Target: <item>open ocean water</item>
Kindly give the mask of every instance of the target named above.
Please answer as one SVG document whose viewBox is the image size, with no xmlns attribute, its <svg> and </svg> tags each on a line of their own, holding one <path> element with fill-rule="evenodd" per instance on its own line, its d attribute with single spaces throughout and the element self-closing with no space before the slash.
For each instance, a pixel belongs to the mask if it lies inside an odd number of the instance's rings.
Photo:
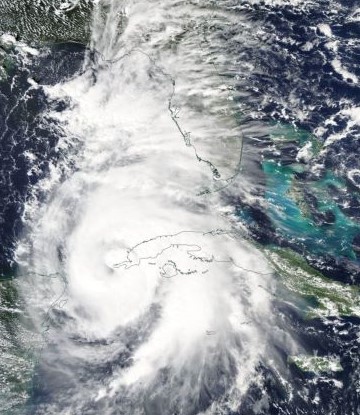
<svg viewBox="0 0 360 415">
<path fill-rule="evenodd" d="M 281 415 L 360 415 L 360 144 L 360 3 L 349 0 L 220 0 L 216 1 L 154 0 L 0 0 L 0 413 L 6 415 Z"/>
</svg>

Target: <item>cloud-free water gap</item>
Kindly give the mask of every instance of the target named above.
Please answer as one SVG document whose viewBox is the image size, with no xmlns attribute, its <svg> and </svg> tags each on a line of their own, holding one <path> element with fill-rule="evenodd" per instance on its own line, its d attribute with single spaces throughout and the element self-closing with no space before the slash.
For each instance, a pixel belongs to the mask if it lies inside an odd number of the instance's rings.
<svg viewBox="0 0 360 415">
<path fill-rule="evenodd" d="M 291 414 L 297 407 L 330 411 L 331 405 L 323 396 L 337 396 L 352 388 L 341 388 L 354 361 L 345 359 L 355 335 L 356 288 L 329 281 L 291 251 L 267 245 L 265 253 L 288 289 L 273 291 L 273 270 L 255 247 L 247 242 L 250 224 L 271 239 L 265 214 L 267 205 L 262 196 L 272 185 L 258 165 L 263 146 L 274 126 L 269 117 L 292 123 L 299 114 L 291 110 L 287 95 L 279 85 L 290 85 L 274 73 L 267 80 L 277 81 L 277 89 L 266 90 L 266 82 L 256 93 L 253 74 L 266 63 L 275 68 L 280 59 L 268 60 L 272 55 L 259 21 L 249 21 L 249 12 L 231 9 L 234 4 L 207 5 L 155 2 L 100 2 L 94 16 L 93 37 L 82 69 L 75 77 L 55 83 L 33 77 L 33 88 L 46 94 L 47 107 L 41 119 L 59 141 L 57 150 L 61 157 L 50 165 L 46 179 L 31 188 L 32 199 L 25 205 L 26 232 L 16 253 L 21 267 L 18 280 L 32 316 L 47 339 L 38 364 L 28 413 L 73 411 L 83 413 L 165 413 L 182 409 L 186 413 L 210 412 L 269 413 L 279 407 Z M 273 159 L 281 165 L 296 163 L 297 146 L 292 152 L 285 147 Z M 334 373 L 320 369 L 339 359 L 331 355 L 339 343 L 342 347 L 338 369 Z M 292 18 L 285 9 L 291 9 L 291 2 L 275 3 L 282 19 Z M 251 218 L 239 223 L 239 201 L 248 206 Z M 328 326 L 336 328 L 330 342 L 323 339 Z M 307 382 L 296 370 L 316 372 Z M 298 14 L 305 12 L 309 2 L 297 2 Z M 266 107 L 266 99 L 271 95 L 278 107 Z M 349 315 L 349 321 L 333 321 L 338 314 Z M 272 6 L 258 2 L 257 10 Z M 298 347 L 284 332 L 297 339 Z M 316 161 L 313 157 L 303 170 Z M 306 361 L 319 366 L 311 369 Z M 288 126 L 296 135 L 296 126 Z M 298 173 L 299 165 L 290 169 Z"/>
</svg>

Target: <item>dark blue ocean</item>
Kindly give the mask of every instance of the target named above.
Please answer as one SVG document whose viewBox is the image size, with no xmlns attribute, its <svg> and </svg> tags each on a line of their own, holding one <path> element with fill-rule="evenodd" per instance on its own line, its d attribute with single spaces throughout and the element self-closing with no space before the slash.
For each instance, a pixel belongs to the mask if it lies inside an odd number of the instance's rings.
<svg viewBox="0 0 360 415">
<path fill-rule="evenodd" d="M 281 288 L 269 288 L 273 321 L 267 326 L 269 343 L 254 370 L 262 382 L 251 382 L 236 407 L 224 404 L 229 397 L 236 364 L 230 357 L 226 365 L 216 357 L 217 366 L 205 373 L 199 396 L 184 407 L 176 397 L 169 403 L 165 397 L 185 393 L 187 379 L 194 379 L 184 368 L 181 382 L 166 366 L 149 388 L 135 396 L 143 405 L 133 403 L 129 394 L 117 395 L 96 400 L 82 392 L 107 383 L 107 379 L 132 364 L 133 353 L 152 331 L 164 304 L 154 303 L 145 320 L 100 338 L 66 332 L 73 347 L 61 352 L 62 327 L 75 322 L 75 317 L 62 306 L 47 315 L 56 335 L 43 345 L 30 371 L 19 365 L 27 380 L 21 381 L 8 369 L 7 362 L 19 350 L 22 357 L 28 352 L 25 340 L 17 337 L 18 323 L 31 331 L 33 314 L 28 311 L 23 291 L 16 295 L 18 281 L 27 273 L 27 283 L 42 273 L 37 266 L 39 248 L 34 235 L 43 228 L 32 219 L 30 205 L 38 209 L 55 201 L 58 193 L 41 184 L 57 171 L 56 186 L 62 186 L 69 178 L 86 170 L 73 154 L 81 153 L 85 146 L 75 132 L 70 144 L 60 145 L 68 136 L 62 116 L 77 107 L 70 98 L 49 96 L 48 90 L 91 72 L 89 84 L 95 88 L 102 80 L 102 73 L 114 63 L 96 45 L 104 45 L 97 39 L 88 42 L 70 39 L 37 38 L 24 29 L 25 15 L 14 18 L 11 26 L 7 20 L 22 1 L 14 0 L 14 4 L 0 1 L 0 213 L 1 335 L 5 340 L 0 342 L 3 376 L 0 371 L 0 401 L 15 401 L 3 410 L 4 415 L 27 414 L 120 414 L 189 415 L 214 413 L 228 415 L 301 415 L 360 415 L 360 307 L 358 303 L 360 270 L 360 3 L 354 0 L 222 1 L 185 2 L 187 7 L 195 7 L 197 15 L 185 17 L 191 21 L 175 39 L 179 45 L 168 49 L 178 57 L 176 47 L 192 37 L 199 20 L 204 33 L 199 54 L 206 48 L 224 59 L 213 65 L 223 83 L 231 82 L 233 114 L 242 144 L 240 169 L 224 185 L 216 187 L 219 203 L 232 208 L 232 223 L 241 228 L 246 240 L 268 258 L 275 252 L 295 268 L 285 270 L 272 264 Z M 68 274 L 71 246 L 65 241 L 81 215 L 87 216 L 85 207 L 77 209 L 75 196 L 58 205 L 63 212 L 69 206 L 67 230 L 49 251 Z M 301 355 L 335 358 L 342 370 L 306 369 L 292 360 L 292 347 L 286 336 L 298 345 Z M 154 42 L 154 56 L 166 55 L 156 37 L 166 19 L 141 36 L 148 42 Z M 147 72 L 150 83 L 169 76 L 154 64 Z M 111 76 L 123 76 L 128 84 L 138 81 L 135 75 L 126 79 L 126 64 Z M 209 164 L 199 145 L 195 149 L 199 163 Z M 25 239 L 28 250 L 26 266 L 19 248 Z M 75 315 L 87 317 L 87 309 L 73 306 Z M 207 202 L 200 201 L 192 210 L 200 213 Z M 98 185 L 90 180 L 85 184 L 90 193 Z M 180 111 L 178 129 L 186 140 Z M 117 339 L 127 346 L 121 351 L 115 348 Z M 275 359 L 263 357 L 270 348 Z M 301 279 L 297 273 L 301 268 L 307 275 Z M 33 47 L 38 53 L 26 52 L 26 47 Z M 146 53 L 141 56 L 134 65 L 140 65 Z M 18 315 L 25 316 L 26 323 L 18 321 Z M 55 11 L 39 2 L 50 14 Z M 73 349 L 87 357 L 74 356 Z M 136 332 L 141 332 L 144 340 L 138 340 Z M 92 357 L 98 351 L 104 359 Z M 71 19 L 71 9 L 63 19 Z M 104 94 L 103 103 L 112 100 Z M 128 150 L 119 147 L 119 154 Z M 153 208 L 144 204 L 144 211 Z M 8 310 L 20 310 L 20 315 Z M 143 203 L 141 198 L 134 210 Z M 81 7 L 90 7 L 90 1 Z M 245 347 L 239 339 L 239 348 Z"/>
</svg>

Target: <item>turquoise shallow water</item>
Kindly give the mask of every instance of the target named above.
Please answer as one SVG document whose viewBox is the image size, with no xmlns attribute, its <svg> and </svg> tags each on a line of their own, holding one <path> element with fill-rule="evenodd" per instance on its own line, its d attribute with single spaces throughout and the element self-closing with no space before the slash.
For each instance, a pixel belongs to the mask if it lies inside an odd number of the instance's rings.
<svg viewBox="0 0 360 415">
<path fill-rule="evenodd" d="M 295 201 L 290 189 L 296 182 L 297 165 L 291 166 L 281 166 L 276 161 L 267 160 L 261 164 L 266 177 L 266 185 L 265 198 L 268 203 L 268 214 L 277 232 L 289 239 L 294 239 L 307 250 L 312 253 L 324 255 L 330 254 L 336 257 L 346 257 L 356 261 L 356 256 L 352 246 L 353 240 L 360 230 L 359 224 L 344 214 L 339 207 L 330 197 L 328 193 L 328 185 L 334 185 L 338 187 L 343 186 L 343 182 L 332 173 L 328 171 L 323 179 L 307 183 L 307 190 L 317 197 L 317 211 L 321 213 L 331 212 L 332 219 L 330 223 L 316 224 L 310 212 L 307 216 L 300 208 L 300 203 Z"/>
<path fill-rule="evenodd" d="M 332 63 L 335 58 L 354 76 L 359 78 L 356 15 L 354 1 L 252 1 L 211 2 L 211 20 L 201 15 L 208 5 L 204 1 L 200 15 L 189 16 L 189 23 L 179 37 L 171 41 L 174 50 L 191 39 L 193 28 L 202 27 L 201 48 L 216 47 L 204 35 L 219 30 L 219 39 L 226 39 L 223 55 L 237 56 L 235 67 L 220 76 L 230 77 L 237 73 L 239 114 L 234 114 L 242 125 L 244 142 L 252 137 L 252 148 L 244 153 L 255 173 L 249 174 L 255 189 L 245 189 L 262 199 L 246 206 L 240 195 L 233 196 L 240 220 L 251 230 L 257 230 L 274 267 L 278 284 L 285 286 L 274 296 L 273 313 L 277 320 L 270 328 L 274 334 L 267 351 L 269 359 L 275 356 L 276 365 L 269 364 L 270 360 L 259 363 L 259 376 L 265 380 L 261 387 L 250 389 L 236 415 L 325 414 L 333 415 L 357 413 L 359 409 L 359 384 L 358 343 L 359 316 L 357 280 L 359 274 L 359 240 L 357 250 L 353 240 L 360 234 L 359 224 L 360 210 L 347 208 L 346 203 L 360 197 L 347 178 L 347 170 L 358 169 L 359 149 L 355 127 L 350 128 L 343 111 L 359 104 L 359 87 L 334 70 Z M 27 193 L 49 172 L 48 163 L 59 164 L 66 155 L 54 150 L 58 137 L 57 124 L 47 131 L 39 115 L 51 105 L 61 113 L 69 103 L 63 102 L 49 103 L 41 88 L 30 88 L 29 78 L 42 85 L 57 84 L 81 69 L 85 48 L 72 44 L 59 44 L 24 66 L 19 49 L 14 48 L 12 61 L 4 51 L 0 56 L 7 77 L 1 85 L 0 128 L 7 131 L 1 142 L 2 170 L 9 179 L 2 186 L 2 200 L 6 202 L 0 234 L 5 253 L 0 255 L 6 269 L 13 270 L 13 245 L 21 229 L 20 220 Z M 124 334 L 127 340 L 124 354 L 113 353 L 112 345 L 118 352 L 122 339 L 121 335 L 99 343 L 83 337 L 70 339 L 86 357 L 76 362 L 57 340 L 47 348 L 48 354 L 33 367 L 32 356 L 25 356 L 22 350 L 31 346 L 30 340 L 20 341 L 31 336 L 22 327 L 18 312 L 25 307 L 4 300 L 6 292 L 13 286 L 7 282 L 0 297 L 0 306 L 10 308 L 1 313 L 0 335 L 10 341 L 0 345 L 0 351 L 16 358 L 13 364 L 8 358 L 0 361 L 8 385 L 0 400 L 9 403 L 9 415 L 15 415 L 15 406 L 20 408 L 18 414 L 67 413 L 72 400 L 80 414 L 106 414 L 106 403 L 117 404 L 108 414 L 135 413 L 123 408 L 123 396 L 98 403 L 86 399 L 86 395 L 105 383 L 113 369 L 127 364 L 136 345 L 136 330 Z M 87 0 L 81 1 L 74 12 L 53 13 L 63 0 L 19 1 L 0 0 L 3 30 L 26 42 L 42 40 L 47 44 L 64 40 L 87 41 L 89 34 L 88 26 L 81 23 L 88 19 Z M 341 360 L 342 371 L 317 375 L 294 368 L 285 338 L 278 333 L 286 333 L 298 342 L 306 362 L 314 355 L 324 359 L 335 356 Z M 195 415 L 222 392 L 215 387 L 220 371 L 215 367 L 209 382 L 204 382 L 203 401 L 189 413 Z M 168 408 L 157 405 L 156 398 L 147 407 L 146 414 L 169 414 Z M 222 27 L 216 16 L 222 6 L 235 25 Z M 53 325 L 57 327 L 67 321 L 65 310 L 54 308 Z M 309 143 L 309 160 L 297 160 L 297 152 Z M 323 144 L 330 135 L 343 133 L 344 139 L 327 146 Z M 6 116 L 17 98 L 27 94 L 28 100 L 11 111 L 12 117 Z M 324 34 L 323 24 L 330 24 L 331 39 Z M 338 50 L 327 47 L 329 41 L 337 41 Z M 342 277 L 348 265 L 353 279 Z M 64 261 L 66 251 L 58 249 L 59 260 Z M 23 154 L 30 151 L 35 157 L 25 161 Z M 13 370 L 24 376 L 18 382 L 13 376 Z M 318 311 L 302 319 L 309 308 Z M 28 396 L 29 409 L 21 409 Z M 29 285 L 34 286 L 37 278 L 44 276 L 34 276 Z M 314 174 L 316 162 L 320 168 L 319 174 Z M 58 405 L 54 412 L 46 411 L 53 405 Z M 321 136 L 316 131 L 320 125 L 324 132 Z M 271 355 L 272 348 L 280 353 Z M 71 376 L 62 380 L 67 371 Z M 79 400 L 73 399 L 77 390 Z M 146 32 L 144 39 L 151 40 Z"/>
</svg>

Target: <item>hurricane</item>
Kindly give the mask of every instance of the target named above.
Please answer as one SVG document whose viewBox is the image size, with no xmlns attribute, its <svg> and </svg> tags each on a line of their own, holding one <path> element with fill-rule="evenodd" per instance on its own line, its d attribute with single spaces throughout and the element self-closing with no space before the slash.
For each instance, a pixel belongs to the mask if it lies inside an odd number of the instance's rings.
<svg viewBox="0 0 360 415">
<path fill-rule="evenodd" d="M 359 411 L 360 244 L 359 145 L 359 10 L 355 2 L 336 0 L 247 0 L 74 0 L 0 1 L 3 19 L 0 23 L 0 193 L 0 413 L 6 415 L 318 415 L 356 415 Z"/>
<path fill-rule="evenodd" d="M 41 352 L 40 364 L 52 402 L 41 402 L 33 413 L 97 413 L 110 414 L 211 413 L 237 409 L 252 382 L 258 382 L 257 367 L 267 358 L 268 338 L 272 323 L 271 298 L 272 272 L 261 252 L 249 244 L 231 219 L 232 212 L 221 199 L 219 192 L 228 186 L 237 174 L 242 147 L 240 128 L 232 117 L 234 107 L 231 81 L 223 80 L 219 73 L 224 64 L 216 53 L 222 46 L 204 38 L 202 26 L 208 22 L 200 6 L 173 2 L 126 2 L 112 1 L 95 4 L 90 45 L 81 71 L 70 79 L 45 89 L 49 102 L 68 101 L 68 106 L 60 114 L 50 109 L 43 122 L 56 123 L 64 138 L 61 143 L 66 156 L 62 162 L 66 178 L 58 180 L 58 167 L 39 186 L 48 188 L 40 207 L 36 198 L 27 205 L 27 231 L 17 250 L 22 275 L 31 272 L 30 309 L 39 321 L 39 332 L 47 317 L 47 344 Z M 88 365 L 99 369 L 95 379 L 83 372 Z M 196 26 L 189 17 L 200 13 L 204 23 Z M 39 276 L 52 275 L 48 282 Z M 221 15 L 217 19 L 227 21 L 227 15 Z M 177 38 L 187 38 L 179 46 Z"/>
</svg>

